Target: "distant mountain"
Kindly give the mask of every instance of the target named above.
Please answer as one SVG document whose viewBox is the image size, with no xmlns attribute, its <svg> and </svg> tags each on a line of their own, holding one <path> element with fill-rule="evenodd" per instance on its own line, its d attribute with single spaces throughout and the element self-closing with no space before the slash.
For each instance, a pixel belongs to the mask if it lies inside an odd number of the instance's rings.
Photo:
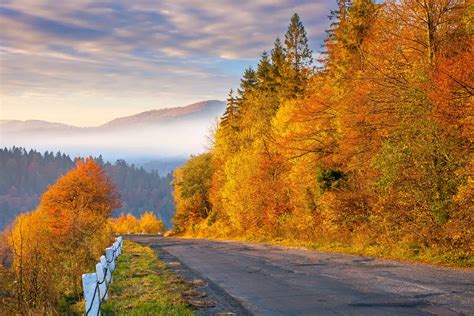
<svg viewBox="0 0 474 316">
<path fill-rule="evenodd" d="M 47 131 L 60 130 L 72 130 L 76 131 L 83 130 L 91 131 L 97 129 L 104 129 L 120 127 L 126 127 L 134 125 L 151 125 L 161 123 L 166 123 L 175 122 L 181 120 L 188 120 L 203 119 L 212 121 L 216 117 L 221 116 L 225 110 L 225 102 L 217 100 L 209 100 L 195 103 L 185 106 L 160 109 L 143 112 L 133 115 L 114 119 L 102 125 L 95 127 L 83 128 L 60 123 L 51 122 L 39 120 L 28 120 L 24 121 L 18 120 L 0 120 L 0 133 L 37 132 L 47 130 Z"/>
<path fill-rule="evenodd" d="M 225 102 L 216 100 L 208 100 L 181 107 L 169 108 L 148 111 L 125 117 L 118 118 L 100 126 L 84 128 L 57 123 L 35 120 L 20 121 L 16 120 L 0 120 L 0 146 L 4 147 L 15 146 L 45 150 L 62 151 L 72 156 L 103 155 L 105 159 L 112 160 L 120 158 L 130 161 L 150 161 L 173 158 L 182 159 L 205 150 L 210 128 L 225 111 Z"/>
<path fill-rule="evenodd" d="M 212 119 L 223 114 L 225 110 L 225 102 L 216 100 L 209 100 L 196 103 L 181 107 L 167 108 L 156 110 L 147 111 L 134 115 L 115 119 L 98 127 L 99 128 L 114 128 L 135 125 L 145 125 L 176 122 L 180 120 L 198 120 L 202 119 L 207 120 Z"/>
<path fill-rule="evenodd" d="M 76 127 L 60 123 L 54 123 L 45 121 L 37 120 L 28 120 L 24 121 L 16 120 L 0 120 L 0 133 L 16 133 L 35 132 L 47 130 L 47 131 L 60 130 L 69 130 L 80 129 Z"/>
</svg>

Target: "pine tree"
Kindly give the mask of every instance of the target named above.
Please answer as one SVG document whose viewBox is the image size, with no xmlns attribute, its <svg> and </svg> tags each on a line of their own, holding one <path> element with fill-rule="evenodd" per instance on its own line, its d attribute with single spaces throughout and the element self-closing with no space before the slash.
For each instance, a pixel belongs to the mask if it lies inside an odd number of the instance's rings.
<svg viewBox="0 0 474 316">
<path fill-rule="evenodd" d="M 272 70 L 272 76 L 274 80 L 275 81 L 280 83 L 281 81 L 281 77 L 282 77 L 281 73 L 285 63 L 286 62 L 285 55 L 281 42 L 280 38 L 277 38 L 274 43 L 274 47 L 271 52 Z"/>
<path fill-rule="evenodd" d="M 238 96 L 237 97 L 237 104 L 242 104 L 242 103 L 245 99 L 246 94 L 247 94 L 253 90 L 257 85 L 257 76 L 255 71 L 252 67 L 248 67 L 245 71 L 242 79 L 241 80 L 239 89 L 237 91 Z"/>
<path fill-rule="evenodd" d="M 249 66 L 244 72 L 244 74 L 241 80 L 240 87 L 238 90 L 238 93 L 239 97 L 243 97 L 244 94 L 252 90 L 256 87 L 257 83 L 257 79 L 255 70 L 251 67 Z"/>
<path fill-rule="evenodd" d="M 236 99 L 233 94 L 233 90 L 232 88 L 229 92 L 227 100 L 227 106 L 225 111 L 221 119 L 221 125 L 223 126 L 232 125 L 234 122 L 237 112 L 237 106 Z"/>
<path fill-rule="evenodd" d="M 299 72 L 303 69 L 311 69 L 313 63 L 312 52 L 308 45 L 307 35 L 303 25 L 297 13 L 292 16 L 287 32 L 285 36 L 285 45 L 284 49 L 285 55 L 287 60 L 296 71 Z"/>
<path fill-rule="evenodd" d="M 266 51 L 264 51 L 260 59 L 257 70 L 256 74 L 257 76 L 257 82 L 259 89 L 267 90 L 271 90 L 273 87 L 271 72 L 272 70 L 272 65 L 269 57 Z"/>
<path fill-rule="evenodd" d="M 273 86 L 271 90 L 278 94 L 279 94 L 281 89 L 280 89 L 283 83 L 282 74 L 286 63 L 285 54 L 281 43 L 280 38 L 277 38 L 274 43 L 274 47 L 271 52 L 271 67 L 270 72 L 271 82 Z"/>
<path fill-rule="evenodd" d="M 305 82 L 313 71 L 313 63 L 312 52 L 308 45 L 308 42 L 305 29 L 297 13 L 292 16 L 285 38 L 285 45 L 283 48 L 286 62 L 283 69 L 283 75 L 285 86 L 285 97 L 291 98 L 301 94 L 304 89 Z"/>
</svg>

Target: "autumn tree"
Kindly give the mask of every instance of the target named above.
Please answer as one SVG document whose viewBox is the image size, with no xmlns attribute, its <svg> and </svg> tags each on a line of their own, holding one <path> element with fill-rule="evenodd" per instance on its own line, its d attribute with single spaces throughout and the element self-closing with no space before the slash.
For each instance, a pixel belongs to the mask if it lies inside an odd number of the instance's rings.
<svg viewBox="0 0 474 316">
<path fill-rule="evenodd" d="M 209 198 L 209 190 L 211 183 L 212 174 L 211 161 L 211 154 L 204 154 L 191 158 L 182 168 L 178 168 L 175 172 L 175 178 L 173 182 L 175 203 L 176 207 L 176 213 L 173 220 L 174 229 L 177 231 L 184 231 L 207 217 L 212 208 Z"/>
<path fill-rule="evenodd" d="M 13 252 L 13 267 L 16 274 L 19 304 L 22 309 L 31 310 L 48 307 L 54 309 L 57 305 L 60 298 L 64 296 L 70 296 L 77 297 L 81 291 L 80 280 L 82 273 L 91 268 L 111 241 L 111 232 L 108 228 L 107 219 L 111 213 L 112 209 L 120 207 L 119 196 L 112 182 L 99 165 L 91 158 L 77 160 L 76 167 L 62 177 L 44 193 L 37 210 L 19 217 L 14 226 L 9 241 L 10 246 Z"/>
<path fill-rule="evenodd" d="M 165 226 L 162 220 L 158 219 L 154 213 L 149 211 L 143 214 L 140 218 L 140 226 L 142 233 L 147 234 L 154 234 L 163 233 L 165 229 Z"/>
<path fill-rule="evenodd" d="M 333 10 L 330 17 L 331 21 L 331 27 L 328 31 L 328 37 L 326 41 L 326 51 L 322 52 L 327 56 L 322 60 L 325 70 L 330 72 L 333 79 L 337 82 L 344 79 L 350 79 L 351 76 L 355 76 L 358 72 L 362 71 L 365 63 L 364 42 L 374 24 L 378 8 L 373 0 L 358 0 L 354 1 L 338 0 L 338 10 Z"/>
<path fill-rule="evenodd" d="M 113 218 L 109 219 L 109 224 L 110 222 L 111 228 L 115 234 L 137 234 L 142 232 L 139 221 L 135 216 L 130 213 L 127 214 L 121 213 L 119 217 L 117 218 Z"/>
</svg>

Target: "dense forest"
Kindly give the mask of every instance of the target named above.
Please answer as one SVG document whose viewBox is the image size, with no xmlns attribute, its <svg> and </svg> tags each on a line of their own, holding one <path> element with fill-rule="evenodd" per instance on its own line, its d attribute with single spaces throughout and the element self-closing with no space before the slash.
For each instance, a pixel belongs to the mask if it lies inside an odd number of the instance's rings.
<svg viewBox="0 0 474 316">
<path fill-rule="evenodd" d="M 217 238 L 243 238 L 253 240 L 274 240 L 326 249 L 419 260 L 470 265 L 474 265 L 474 191 L 473 100 L 474 92 L 473 57 L 474 6 L 465 0 L 390 0 L 383 3 L 369 0 L 338 0 L 338 10 L 331 13 L 331 26 L 320 59 L 314 62 L 303 24 L 297 14 L 293 16 L 283 40 L 277 39 L 270 53 L 264 52 L 256 69 L 247 68 L 236 93 L 229 92 L 226 111 L 214 136 L 214 144 L 209 152 L 193 158 L 175 172 L 174 193 L 176 208 L 174 227 L 176 233 Z"/>
<path fill-rule="evenodd" d="M 75 161 L 65 154 L 49 152 L 42 154 L 34 150 L 27 151 L 23 148 L 13 147 L 0 149 L 0 230 L 13 221 L 18 215 L 35 209 L 39 202 L 40 197 L 47 189 L 49 185 L 53 183 L 75 165 Z M 95 160 L 103 167 L 107 175 L 111 177 L 121 196 L 122 207 L 113 211 L 116 217 L 121 213 L 130 213 L 138 217 L 146 211 L 152 211 L 169 226 L 174 210 L 173 200 L 171 192 L 171 175 L 161 177 L 157 171 L 148 172 L 143 169 L 128 164 L 121 159 L 112 164 L 104 161 L 100 157 Z"/>
</svg>

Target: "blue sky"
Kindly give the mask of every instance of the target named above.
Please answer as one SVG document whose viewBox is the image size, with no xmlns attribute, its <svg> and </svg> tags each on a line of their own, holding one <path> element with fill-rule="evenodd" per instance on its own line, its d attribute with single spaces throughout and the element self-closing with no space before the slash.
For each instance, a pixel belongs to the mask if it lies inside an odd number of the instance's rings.
<svg viewBox="0 0 474 316">
<path fill-rule="evenodd" d="M 118 117 L 152 109 L 183 105 L 207 99 L 224 99 L 229 89 L 237 87 L 243 70 L 249 65 L 255 65 L 262 51 L 271 49 L 275 37 L 284 35 L 292 14 L 296 12 L 300 15 L 307 31 L 313 52 L 319 50 L 329 24 L 328 16 L 336 1 L 323 0 L 303 1 L 279 0 L 241 1 L 127 0 L 72 1 L 2 0 L 0 7 L 0 55 L 1 61 L 0 94 L 1 100 L 0 119 L 39 119 L 83 126 L 97 125 Z"/>
</svg>

